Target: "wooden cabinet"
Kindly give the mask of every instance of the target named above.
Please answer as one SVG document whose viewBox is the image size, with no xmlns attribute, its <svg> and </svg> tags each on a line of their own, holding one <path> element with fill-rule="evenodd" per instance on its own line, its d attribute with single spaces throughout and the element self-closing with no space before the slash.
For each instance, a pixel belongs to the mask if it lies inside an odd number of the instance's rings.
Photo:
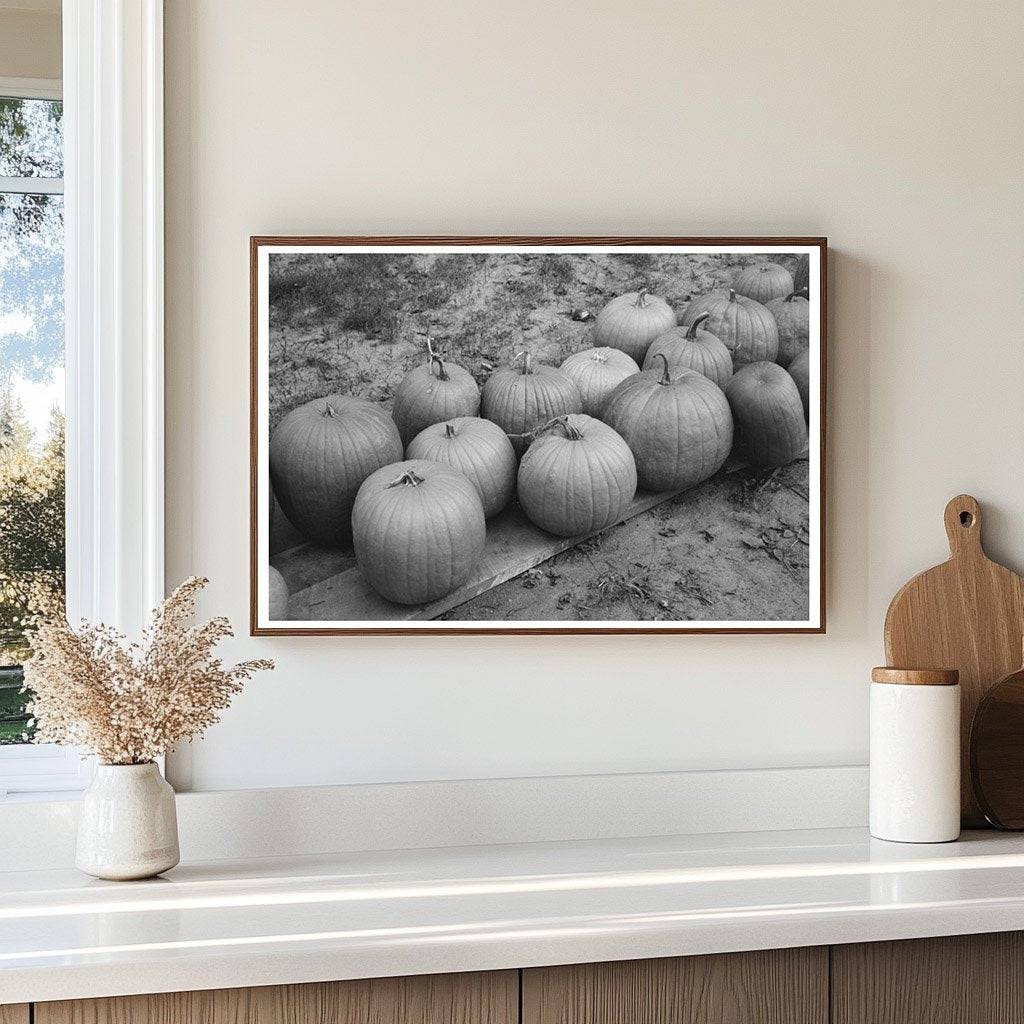
<svg viewBox="0 0 1024 1024">
<path fill-rule="evenodd" d="M 518 972 L 514 971 L 491 972 L 193 992 L 44 1003 L 35 1005 L 34 1024 L 516 1024 L 518 1017 Z"/>
<path fill-rule="evenodd" d="M 27 1006 L 0 1006 L 0 1024 L 142 1024 L 1024 1024 L 1024 933 L 996 934 L 579 965 L 533 969 L 138 996 L 35 1004 L 33 1016 Z"/>
<path fill-rule="evenodd" d="M 816 947 L 524 970 L 522 981 L 522 1024 L 753 1024 L 825 1024 L 828 1020 L 828 949 Z"/>
<path fill-rule="evenodd" d="M 1024 1024 L 1024 933 L 991 933 L 993 934 L 832 946 L 832 1024 Z"/>
</svg>

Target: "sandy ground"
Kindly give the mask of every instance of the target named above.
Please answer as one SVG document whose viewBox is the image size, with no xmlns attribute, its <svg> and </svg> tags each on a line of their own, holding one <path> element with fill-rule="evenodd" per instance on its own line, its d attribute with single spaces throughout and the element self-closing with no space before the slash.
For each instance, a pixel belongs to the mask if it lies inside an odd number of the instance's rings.
<svg viewBox="0 0 1024 1024">
<path fill-rule="evenodd" d="M 609 298 L 643 285 L 666 298 L 680 314 L 689 298 L 726 282 L 734 261 L 722 256 L 605 255 L 562 257 L 429 255 L 384 258 L 375 265 L 353 262 L 354 258 L 275 256 L 272 275 L 271 350 L 271 427 L 294 405 L 333 391 L 353 394 L 389 405 L 393 391 L 407 370 L 422 361 L 426 336 L 483 383 L 492 371 L 525 347 L 540 361 L 556 365 L 571 353 L 591 346 L 592 318 Z M 713 479 L 477 597 L 444 616 L 448 620 L 782 620 L 808 617 L 808 462 L 802 460 L 780 470 L 760 474 L 743 467 L 728 468 Z M 270 550 L 280 552 L 296 540 L 278 514 Z M 318 561 L 312 552 L 300 572 L 293 558 L 286 576 L 310 580 Z M 348 562 L 342 552 L 318 562 L 326 567 Z"/>
</svg>

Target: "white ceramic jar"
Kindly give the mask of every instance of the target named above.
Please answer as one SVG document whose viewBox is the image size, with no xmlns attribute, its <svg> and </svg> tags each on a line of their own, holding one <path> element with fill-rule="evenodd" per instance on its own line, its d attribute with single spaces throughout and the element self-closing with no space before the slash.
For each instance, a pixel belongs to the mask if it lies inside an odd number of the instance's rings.
<svg viewBox="0 0 1024 1024">
<path fill-rule="evenodd" d="M 92 783 L 81 797 L 75 865 L 82 871 L 100 879 L 127 880 L 151 877 L 175 866 L 180 861 L 174 791 L 162 776 L 156 763 L 135 765 L 98 765 Z"/>
<path fill-rule="evenodd" d="M 935 843 L 956 840 L 960 833 L 960 690 L 956 670 L 875 668 L 872 673 L 870 704 L 870 834 L 878 839 L 910 843 Z"/>
</svg>

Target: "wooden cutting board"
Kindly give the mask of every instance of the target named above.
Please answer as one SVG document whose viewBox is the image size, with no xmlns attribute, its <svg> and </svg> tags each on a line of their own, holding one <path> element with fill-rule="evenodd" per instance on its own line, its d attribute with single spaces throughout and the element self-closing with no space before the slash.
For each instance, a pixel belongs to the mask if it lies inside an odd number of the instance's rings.
<svg viewBox="0 0 1024 1024">
<path fill-rule="evenodd" d="M 1021 639 L 1024 634 L 1024 578 L 987 558 L 982 547 L 982 511 L 975 498 L 961 494 L 947 503 L 944 518 L 951 559 L 912 578 L 892 599 L 885 619 L 885 652 L 888 665 L 903 668 L 958 668 L 962 693 L 961 752 L 961 816 L 965 827 L 985 826 L 985 819 L 972 792 L 969 753 L 970 730 L 977 705 L 988 688 L 1020 666 Z"/>
</svg>

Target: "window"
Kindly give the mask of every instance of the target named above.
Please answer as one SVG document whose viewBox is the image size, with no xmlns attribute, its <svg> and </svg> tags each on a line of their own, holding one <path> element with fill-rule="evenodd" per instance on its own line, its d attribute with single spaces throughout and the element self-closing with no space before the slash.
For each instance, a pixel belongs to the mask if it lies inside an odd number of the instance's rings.
<svg viewBox="0 0 1024 1024">
<path fill-rule="evenodd" d="M 23 626 L 29 615 L 63 607 L 65 574 L 64 357 L 64 259 L 63 108 L 53 83 L 17 83 L 13 90 L 0 81 L 0 792 L 28 774 L 48 788 L 67 783 L 77 786 L 80 772 L 68 768 L 74 754 L 51 747 L 24 748 L 33 731 L 22 689 L 21 661 L 30 653 Z"/>
</svg>

